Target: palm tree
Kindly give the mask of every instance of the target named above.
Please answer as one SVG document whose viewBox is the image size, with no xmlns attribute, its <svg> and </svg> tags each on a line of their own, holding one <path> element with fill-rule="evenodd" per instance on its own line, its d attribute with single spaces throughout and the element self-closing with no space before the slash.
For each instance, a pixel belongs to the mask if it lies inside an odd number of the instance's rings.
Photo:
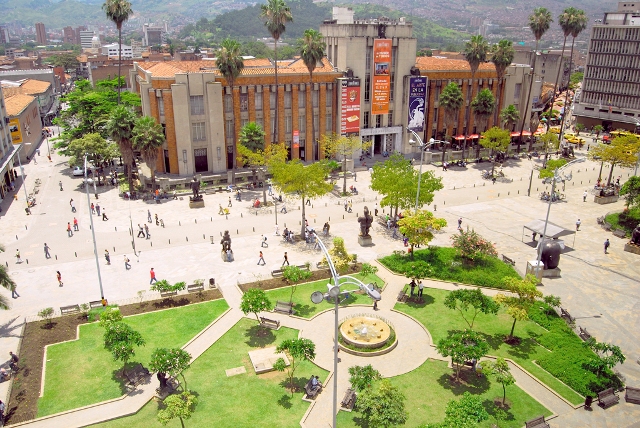
<svg viewBox="0 0 640 428">
<path fill-rule="evenodd" d="M 0 286 L 6 289 L 12 291 L 16 289 L 16 285 L 12 278 L 11 278 L 4 265 L 0 265 Z M 5 296 L 0 294 L 0 309 L 6 310 L 10 308 L 10 304 L 8 298 Z M 4 246 L 0 245 L 0 252 L 4 252 L 5 250 Z"/>
<path fill-rule="evenodd" d="M 309 84 L 307 88 L 307 100 L 311 100 L 311 136 L 313 151 L 313 160 L 317 160 L 318 154 L 315 137 L 315 127 L 313 101 L 311 98 L 311 87 L 313 84 L 313 73 L 318 63 L 325 55 L 326 44 L 321 33 L 313 29 L 305 30 L 303 38 L 299 40 L 301 58 L 309 71 L 310 77 Z"/>
<path fill-rule="evenodd" d="M 134 150 L 140 151 L 144 161 L 150 169 L 152 181 L 152 192 L 155 188 L 155 174 L 157 162 L 159 154 L 158 151 L 163 145 L 165 141 L 165 137 L 163 131 L 162 126 L 156 122 L 154 118 L 148 116 L 144 116 L 137 119 L 132 135 L 133 146 Z"/>
<path fill-rule="evenodd" d="M 128 20 L 133 13 L 130 2 L 127 0 L 106 0 L 102 7 L 108 19 L 112 21 L 117 27 L 119 36 L 118 63 L 118 90 L 117 103 L 120 104 L 121 78 L 122 44 L 122 26 L 124 22 Z"/>
<path fill-rule="evenodd" d="M 497 96 L 498 104 L 502 97 L 501 93 L 503 85 L 503 79 L 507 69 L 513 61 L 515 52 L 512 41 L 504 39 L 499 41 L 499 43 L 492 46 L 491 51 L 492 55 L 491 60 L 495 67 L 498 80 L 498 89 Z"/>
<path fill-rule="evenodd" d="M 276 100 L 275 119 L 273 133 L 274 136 L 273 141 L 277 142 L 278 114 L 278 73 L 277 50 L 277 43 L 281 36 L 286 31 L 285 24 L 293 20 L 290 8 L 283 0 L 268 0 L 266 4 L 261 5 L 261 16 L 264 20 L 267 28 L 274 40 L 274 59 L 275 79 L 276 93 L 275 91 Z"/>
<path fill-rule="evenodd" d="M 450 135 L 449 132 L 449 128 L 457 122 L 459 111 L 463 104 L 463 96 L 462 92 L 457 84 L 451 81 L 441 92 L 439 99 L 439 106 L 443 108 L 445 113 L 445 124 L 446 128 L 445 135 L 445 142 Z M 443 145 L 442 162 L 445 162 L 446 145 L 446 141 Z"/>
<path fill-rule="evenodd" d="M 464 55 L 471 68 L 472 80 L 473 80 L 480 64 L 486 61 L 487 55 L 490 49 L 488 44 L 484 38 L 481 35 L 471 36 L 471 40 L 465 43 Z"/>
<path fill-rule="evenodd" d="M 529 88 L 525 105 L 525 115 L 530 106 L 530 102 L 533 83 L 535 79 L 535 66 L 539 42 L 543 35 L 549 29 L 550 25 L 553 21 L 551 14 L 545 7 L 540 7 L 535 9 L 529 17 L 529 26 L 534 35 L 536 42 L 535 49 L 533 53 L 533 59 L 531 67 L 531 74 Z M 518 153 L 522 142 L 522 136 L 527 118 L 523 118 L 518 141 Z"/>
<path fill-rule="evenodd" d="M 132 133 L 136 123 L 136 114 L 129 108 L 121 105 L 116 107 L 111 112 L 106 127 L 107 133 L 118 145 L 125 168 L 130 192 L 133 192 L 132 179 L 132 170 L 134 163 L 134 155 L 132 141 Z"/>
<path fill-rule="evenodd" d="M 520 116 L 519 111 L 513 104 L 511 104 L 504 108 L 500 113 L 500 119 L 504 129 L 512 131 L 515 124 L 520 120 Z"/>
<path fill-rule="evenodd" d="M 233 110 L 235 113 L 235 97 L 233 91 L 235 80 L 240 74 L 244 67 L 244 63 L 241 54 L 241 47 L 240 43 L 234 40 L 227 38 L 222 43 L 220 48 L 217 53 L 216 65 L 222 75 L 225 79 L 230 89 L 232 100 Z M 237 153 L 235 129 L 235 124 L 232 128 L 233 154 L 231 168 L 233 172 L 233 180 L 235 183 L 235 170 L 237 163 L 236 157 Z"/>
<path fill-rule="evenodd" d="M 479 133 L 486 131 L 487 121 L 496 108 L 496 100 L 491 90 L 485 88 L 478 92 L 478 93 L 471 102 L 471 108 L 474 114 L 476 123 L 479 125 Z M 476 158 L 479 158 L 480 145 L 478 145 L 477 154 Z M 463 158 L 464 156 L 464 147 L 463 149 Z"/>
</svg>

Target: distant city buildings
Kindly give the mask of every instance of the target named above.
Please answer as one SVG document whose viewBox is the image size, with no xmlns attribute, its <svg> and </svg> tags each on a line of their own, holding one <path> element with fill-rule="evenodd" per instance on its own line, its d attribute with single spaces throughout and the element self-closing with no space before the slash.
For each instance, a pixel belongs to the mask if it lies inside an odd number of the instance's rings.
<svg viewBox="0 0 640 428">
<path fill-rule="evenodd" d="M 35 24 L 36 36 L 36 42 L 41 45 L 45 45 L 47 42 L 47 36 L 44 23 L 39 22 Z"/>
<path fill-rule="evenodd" d="M 117 42 L 112 44 L 108 44 L 101 47 L 101 53 L 108 56 L 109 58 L 118 59 L 119 57 L 119 51 Z M 123 44 L 121 47 L 121 59 L 133 59 L 133 52 L 132 47 Z"/>
<path fill-rule="evenodd" d="M 163 27 L 155 26 L 151 26 L 148 24 L 143 24 L 143 40 L 142 42 L 143 46 L 153 46 L 160 45 L 164 44 L 165 40 L 165 33 Z"/>
<path fill-rule="evenodd" d="M 74 29 L 70 26 L 68 26 L 63 28 L 63 42 L 67 44 L 76 44 L 76 38 Z"/>
</svg>

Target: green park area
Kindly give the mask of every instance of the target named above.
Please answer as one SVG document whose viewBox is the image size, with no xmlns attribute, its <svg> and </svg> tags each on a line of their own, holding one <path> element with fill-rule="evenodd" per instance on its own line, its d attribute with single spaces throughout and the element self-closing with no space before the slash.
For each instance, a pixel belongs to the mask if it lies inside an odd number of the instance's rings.
<svg viewBox="0 0 640 428">
<path fill-rule="evenodd" d="M 213 426 L 222 428 L 257 427 L 296 427 L 308 408 L 309 402 L 301 400 L 303 387 L 312 374 L 319 376 L 322 382 L 327 378 L 327 372 L 307 361 L 301 361 L 294 375 L 294 383 L 298 391 L 292 395 L 287 387 L 288 381 L 286 374 L 277 371 L 256 375 L 249 359 L 248 352 L 258 348 L 277 346 L 284 340 L 298 338 L 298 331 L 283 327 L 276 331 L 259 327 L 255 320 L 243 318 L 192 364 L 185 374 L 188 384 L 188 389 L 198 396 L 198 404 L 191 418 L 186 422 L 186 426 L 201 427 Z M 162 404 L 152 401 L 147 404 L 135 415 L 99 424 L 93 427 L 116 428 L 129 428 L 135 426 L 144 426 L 148 428 L 163 427 L 155 417 Z M 246 373 L 228 377 L 224 371 L 242 366 L 246 369 Z"/>
<path fill-rule="evenodd" d="M 49 415 L 119 397 L 128 392 L 120 375 L 123 369 L 122 363 L 114 360 L 111 353 L 104 348 L 104 328 L 95 322 L 80 326 L 79 340 L 52 345 L 47 348 L 44 384 L 44 395 L 38 400 L 38 417 Z M 130 360 L 127 367 L 140 363 L 147 367 L 154 349 L 161 347 L 165 348 L 182 347 L 207 326 L 228 309 L 228 303 L 223 299 L 132 316 L 124 318 L 124 322 L 140 333 L 147 345 L 135 348 L 135 355 Z"/>
</svg>

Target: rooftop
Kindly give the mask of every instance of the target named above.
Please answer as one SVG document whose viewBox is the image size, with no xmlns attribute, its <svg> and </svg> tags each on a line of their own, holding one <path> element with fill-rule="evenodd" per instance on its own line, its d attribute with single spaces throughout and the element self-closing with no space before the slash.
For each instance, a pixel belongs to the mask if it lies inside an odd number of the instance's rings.
<svg viewBox="0 0 640 428">
<path fill-rule="evenodd" d="M 465 60 L 443 58 L 425 57 L 417 57 L 414 65 L 422 71 L 471 71 L 469 63 Z M 478 71 L 495 71 L 495 66 L 491 63 L 481 63 L 479 66 Z"/>
<path fill-rule="evenodd" d="M 10 81 L 2 80 L 1 83 L 3 90 L 6 94 L 18 93 L 22 94 L 33 95 L 41 94 L 47 91 L 51 87 L 51 83 L 43 81 L 32 79 L 24 79 L 17 81 Z"/>
<path fill-rule="evenodd" d="M 17 94 L 9 95 L 5 91 L 5 102 L 7 114 L 10 116 L 19 116 L 25 108 L 26 108 L 33 102 L 35 98 L 33 96 L 21 94 Z"/>
</svg>

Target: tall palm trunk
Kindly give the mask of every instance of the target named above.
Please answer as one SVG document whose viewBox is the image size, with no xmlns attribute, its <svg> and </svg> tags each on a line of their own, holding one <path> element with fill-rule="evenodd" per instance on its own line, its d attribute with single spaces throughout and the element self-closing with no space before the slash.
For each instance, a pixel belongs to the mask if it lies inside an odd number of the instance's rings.
<svg viewBox="0 0 640 428">
<path fill-rule="evenodd" d="M 320 158 L 317 152 L 315 141 L 315 118 L 314 111 L 313 98 L 311 90 L 313 83 L 312 75 L 312 71 L 310 71 L 310 77 L 309 86 L 307 90 L 307 96 L 310 101 L 311 108 L 310 112 L 311 116 L 311 136 L 312 146 L 311 144 L 312 150 L 312 162 Z M 306 158 L 306 152 L 305 155 Z"/>
<path fill-rule="evenodd" d="M 561 143 L 562 141 L 564 129 L 565 119 L 568 114 L 568 90 L 567 93 L 565 97 L 564 112 L 562 116 L 562 120 L 561 122 L 559 135 L 560 141 Z M 573 37 L 572 40 L 570 59 L 569 68 L 569 74 L 571 75 L 573 55 L 575 41 L 575 37 Z"/>
<path fill-rule="evenodd" d="M 558 86 L 560 74 L 561 69 L 562 61 L 566 47 L 567 36 L 564 37 L 563 47 L 561 55 L 556 78 L 553 91 L 551 103 L 551 107 L 549 115 L 547 118 L 547 132 L 549 132 L 551 119 L 551 115 L 553 114 L 553 109 L 556 97 L 556 94 Z M 566 102 L 565 104 L 565 111 L 566 109 Z"/>
<path fill-rule="evenodd" d="M 117 84 L 118 88 L 117 95 L 117 103 L 119 106 L 120 102 L 120 96 L 121 86 L 120 82 L 121 76 L 121 71 L 122 49 L 122 34 L 121 23 L 118 27 L 119 37 L 119 42 L 118 61 L 119 59 L 118 66 L 118 79 Z"/>
<path fill-rule="evenodd" d="M 539 44 L 539 40 L 536 41 L 535 49 L 533 53 L 533 58 L 531 74 L 531 78 L 528 91 L 527 100 L 525 104 L 525 111 L 522 119 L 522 123 L 520 131 L 520 135 L 518 140 L 517 151 L 519 153 L 523 138 L 522 134 L 524 130 L 525 124 L 531 117 L 527 117 L 527 112 L 529 109 L 530 102 L 533 83 L 535 76 L 535 65 L 537 57 L 537 52 Z M 530 112 L 529 115 L 530 116 L 532 112 Z"/>
<path fill-rule="evenodd" d="M 277 134 L 279 117 L 278 113 L 279 109 L 278 108 L 278 76 L 277 53 L 277 39 L 274 39 L 274 63 L 275 85 L 275 118 L 273 130 L 273 142 L 278 143 L 278 132 Z"/>
<path fill-rule="evenodd" d="M 301 226 L 301 237 L 304 237 L 305 235 L 306 225 L 304 220 L 306 220 L 305 207 L 305 198 L 303 195 L 301 199 L 302 205 L 302 216 L 303 220 Z"/>
</svg>

